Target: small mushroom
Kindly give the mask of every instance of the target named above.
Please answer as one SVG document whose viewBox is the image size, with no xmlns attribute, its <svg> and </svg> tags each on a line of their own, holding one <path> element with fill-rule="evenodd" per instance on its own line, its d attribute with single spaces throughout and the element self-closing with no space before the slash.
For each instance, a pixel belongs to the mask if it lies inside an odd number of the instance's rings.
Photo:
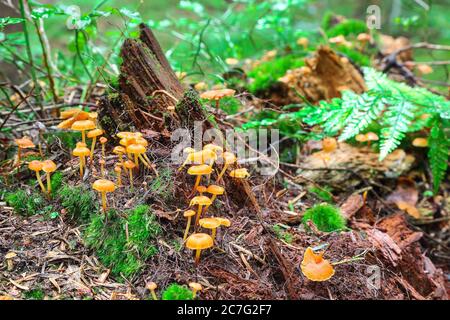
<svg viewBox="0 0 450 320">
<path fill-rule="evenodd" d="M 132 173 L 134 168 L 136 167 L 133 161 L 129 160 L 128 160 L 124 162 L 124 167 L 129 170 L 129 174 L 130 184 L 132 188 L 133 186 L 133 175 Z"/>
<path fill-rule="evenodd" d="M 139 165 L 139 156 L 144 153 L 146 152 L 146 148 L 143 146 L 139 144 L 132 144 L 128 146 L 127 146 L 126 150 L 128 151 L 126 152 L 134 155 L 134 159 L 135 165 L 137 168 Z"/>
<path fill-rule="evenodd" d="M 17 159 L 18 165 L 20 168 L 21 156 L 21 150 L 23 149 L 34 148 L 35 146 L 32 141 L 28 138 L 26 137 L 22 137 L 24 138 L 16 139 L 14 140 L 18 147 Z"/>
<path fill-rule="evenodd" d="M 153 300 L 158 300 L 157 296 L 156 295 L 155 291 L 157 287 L 157 284 L 154 282 L 150 282 L 147 284 L 147 288 L 151 293 Z"/>
<path fill-rule="evenodd" d="M 222 154 L 222 158 L 224 162 L 222 171 L 220 173 L 216 181 L 217 182 L 219 182 L 229 166 L 235 163 L 237 159 L 235 155 L 233 153 L 229 152 L 225 152 Z"/>
<path fill-rule="evenodd" d="M 358 134 L 355 136 L 355 140 L 359 142 L 367 142 L 367 136 L 364 134 Z"/>
<path fill-rule="evenodd" d="M 425 75 L 429 74 L 433 72 L 433 68 L 429 65 L 425 64 L 421 64 L 417 65 L 417 67 L 418 72 L 422 75 Z"/>
<path fill-rule="evenodd" d="M 231 177 L 239 179 L 243 179 L 249 177 L 250 175 L 247 170 L 246 168 L 240 168 L 238 169 L 233 170 L 229 173 L 230 177 Z"/>
<path fill-rule="evenodd" d="M 121 175 L 122 167 L 120 165 L 116 165 L 114 168 L 114 170 L 117 176 L 117 186 L 120 187 L 122 185 L 121 180 Z"/>
<path fill-rule="evenodd" d="M 101 176 L 104 177 L 105 175 L 104 167 L 106 162 L 104 159 L 100 159 L 99 162 L 99 163 L 101 167 Z"/>
<path fill-rule="evenodd" d="M 197 226 L 202 213 L 202 210 L 203 206 L 207 206 L 211 205 L 211 200 L 209 197 L 203 196 L 195 196 L 190 202 L 190 206 L 198 205 L 198 209 L 195 224 L 195 226 Z"/>
<path fill-rule="evenodd" d="M 369 148 L 370 147 L 371 141 L 378 141 L 379 139 L 378 135 L 373 132 L 369 132 L 367 133 L 366 134 L 366 139 L 368 143 Z"/>
<path fill-rule="evenodd" d="M 306 50 L 309 44 L 309 42 L 308 38 L 304 37 L 299 38 L 296 42 L 299 46 L 302 46 L 304 50 Z"/>
<path fill-rule="evenodd" d="M 421 217 L 420 211 L 413 205 L 410 204 L 404 201 L 396 201 L 395 203 L 400 210 L 404 211 L 409 215 L 415 218 L 416 219 L 420 219 Z"/>
<path fill-rule="evenodd" d="M 231 226 L 231 222 L 230 220 L 226 218 L 216 217 L 215 219 L 219 220 L 221 225 L 222 226 L 226 227 L 230 227 Z"/>
<path fill-rule="evenodd" d="M 198 191 L 201 197 L 203 194 L 203 193 L 207 192 L 207 187 L 203 186 L 198 186 L 196 189 L 197 193 Z"/>
<path fill-rule="evenodd" d="M 92 130 L 87 133 L 87 137 L 91 139 L 92 139 L 91 148 L 90 152 L 91 154 L 90 162 L 92 166 L 93 161 L 94 153 L 97 137 L 102 135 L 103 134 L 103 130 L 97 128 L 97 129 Z"/>
<path fill-rule="evenodd" d="M 101 142 L 102 150 L 102 158 L 104 159 L 106 158 L 105 149 L 105 145 L 108 140 L 106 137 L 101 137 L 99 140 L 100 144 Z"/>
<path fill-rule="evenodd" d="M 412 145 L 416 147 L 428 147 L 428 142 L 427 138 L 420 137 L 413 139 Z"/>
<path fill-rule="evenodd" d="M 14 268 L 14 263 L 13 259 L 18 255 L 14 252 L 11 251 L 7 253 L 6 252 L 5 259 L 7 265 L 7 269 L 8 271 L 12 271 Z"/>
<path fill-rule="evenodd" d="M 205 233 L 194 233 L 187 238 L 186 243 L 186 247 L 189 249 L 194 250 L 196 251 L 195 256 L 195 263 L 196 265 L 200 262 L 201 251 L 209 248 L 213 247 L 213 242 L 214 242 L 211 236 Z"/>
<path fill-rule="evenodd" d="M 216 230 L 221 224 L 221 223 L 218 219 L 211 217 L 209 218 L 203 218 L 199 220 L 199 222 L 200 226 L 206 229 L 211 229 L 212 231 L 211 236 L 214 242 L 216 234 Z"/>
<path fill-rule="evenodd" d="M 204 164 L 204 160 L 203 157 L 204 155 L 203 150 L 199 151 L 195 151 L 195 150 L 191 152 L 183 152 L 188 154 L 185 160 L 178 170 L 179 171 L 181 171 L 187 163 L 188 164 Z"/>
<path fill-rule="evenodd" d="M 73 155 L 80 158 L 80 177 L 83 177 L 83 168 L 85 165 L 85 157 L 89 156 L 90 154 L 90 150 L 87 148 L 85 143 L 79 142 L 76 146 L 72 153 Z"/>
<path fill-rule="evenodd" d="M 219 108 L 220 100 L 225 97 L 235 96 L 234 95 L 236 91 L 231 89 L 217 89 L 219 90 L 214 90 L 206 91 L 199 96 L 203 99 L 210 100 L 214 100 L 216 109 L 218 109 Z"/>
<path fill-rule="evenodd" d="M 218 195 L 223 195 L 225 191 L 226 190 L 222 187 L 217 185 L 210 185 L 209 187 L 208 185 L 206 192 L 212 194 L 211 201 L 212 204 Z M 206 211 L 209 206 L 208 205 L 205 209 L 205 213 Z"/>
<path fill-rule="evenodd" d="M 364 33 L 360 33 L 359 35 L 358 33 L 357 39 L 361 44 L 361 51 L 365 51 L 364 50 L 367 44 L 368 43 L 370 42 L 372 38 L 370 34 Z"/>
<path fill-rule="evenodd" d="M 37 180 L 41 188 L 44 193 L 46 192 L 46 190 L 40 176 L 40 173 L 39 173 L 42 169 L 43 164 L 41 163 L 43 162 L 36 160 L 34 160 L 29 163 L 28 168 L 36 173 Z"/>
<path fill-rule="evenodd" d="M 107 203 L 106 193 L 115 191 L 115 186 L 113 182 L 105 179 L 98 179 L 100 180 L 96 180 L 93 184 L 93 188 L 97 191 L 101 193 L 102 199 L 102 207 L 106 217 Z"/>
<path fill-rule="evenodd" d="M 120 164 L 123 168 L 123 155 L 126 154 L 126 149 L 122 146 L 117 146 L 113 148 L 113 153 L 118 155 L 119 156 Z"/>
<path fill-rule="evenodd" d="M 301 263 L 301 268 L 302 272 L 309 280 L 316 281 L 325 281 L 329 279 L 333 276 L 335 272 L 333 267 L 331 263 L 327 260 L 323 258 L 323 252 L 319 254 L 314 253 L 313 249 L 309 247 L 305 251 L 303 259 Z"/>
<path fill-rule="evenodd" d="M 71 129 L 77 131 L 81 131 L 82 135 L 82 142 L 85 143 L 86 143 L 85 133 L 88 129 L 89 130 L 95 129 L 95 124 L 93 121 L 89 120 L 78 120 L 80 121 L 76 121 L 72 124 Z"/>
<path fill-rule="evenodd" d="M 183 216 L 188 219 L 186 227 L 183 238 L 183 241 L 187 240 L 186 239 L 190 228 L 192 217 L 193 216 L 196 214 L 194 210 L 188 210 L 184 212 Z"/>
<path fill-rule="evenodd" d="M 196 176 L 196 180 L 194 186 L 193 191 L 194 193 L 196 189 L 199 185 L 201 180 L 202 175 L 207 175 L 211 173 L 212 172 L 212 168 L 208 165 L 204 164 L 200 165 L 191 166 L 188 170 L 188 174 Z"/>
<path fill-rule="evenodd" d="M 47 191 L 49 196 L 51 196 L 51 176 L 50 174 L 55 171 L 56 171 L 57 167 L 55 163 L 51 160 L 46 160 L 42 162 L 42 170 L 46 173 L 47 187 Z"/>
<path fill-rule="evenodd" d="M 329 153 L 333 152 L 337 147 L 337 142 L 335 138 L 324 138 L 322 141 L 322 148 L 324 152 Z"/>
<path fill-rule="evenodd" d="M 200 283 L 195 282 L 191 282 L 190 281 L 189 286 L 192 290 L 193 295 L 193 299 L 197 298 L 196 297 L 197 292 L 202 290 L 202 287 Z"/>
</svg>

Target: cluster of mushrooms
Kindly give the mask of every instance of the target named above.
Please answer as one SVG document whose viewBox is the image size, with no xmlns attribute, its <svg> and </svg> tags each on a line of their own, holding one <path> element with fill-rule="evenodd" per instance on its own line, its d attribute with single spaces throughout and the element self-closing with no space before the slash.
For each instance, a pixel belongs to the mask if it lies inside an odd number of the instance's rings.
<svg viewBox="0 0 450 320">
<path fill-rule="evenodd" d="M 224 194 L 225 188 L 219 184 L 227 170 L 237 162 L 237 158 L 232 152 L 224 151 L 222 147 L 214 144 L 206 144 L 202 150 L 197 151 L 192 148 L 185 148 L 186 159 L 183 164 L 178 170 L 182 170 L 187 164 L 191 165 L 187 171 L 189 175 L 195 176 L 195 183 L 192 192 L 193 197 L 190 201 L 189 207 L 197 207 L 196 211 L 191 209 L 184 212 L 184 217 L 187 218 L 187 224 L 184 233 L 183 240 L 187 248 L 195 251 L 195 263 L 198 264 L 200 260 L 201 251 L 213 247 L 215 240 L 218 227 L 229 227 L 231 224 L 230 220 L 226 218 L 210 216 L 206 217 L 208 209 L 213 203 L 216 198 Z M 238 179 L 244 179 L 250 176 L 246 168 L 238 168 L 230 171 L 228 176 Z M 222 169 L 216 173 L 213 166 L 218 163 L 218 159 L 222 164 Z M 190 236 L 191 220 L 195 215 L 194 232 Z M 199 227 L 211 230 L 211 234 L 199 232 Z M 216 174 L 215 184 L 211 184 L 211 175 Z M 206 182 L 207 186 L 201 185 L 202 179 Z"/>
</svg>

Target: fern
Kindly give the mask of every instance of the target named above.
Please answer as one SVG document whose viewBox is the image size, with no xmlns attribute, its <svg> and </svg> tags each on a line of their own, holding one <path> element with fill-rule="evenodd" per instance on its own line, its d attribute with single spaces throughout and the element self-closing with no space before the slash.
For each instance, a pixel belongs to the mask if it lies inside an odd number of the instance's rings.
<svg viewBox="0 0 450 320">
<path fill-rule="evenodd" d="M 449 143 L 444 131 L 441 125 L 436 121 L 430 132 L 429 141 L 429 149 L 428 156 L 430 163 L 431 170 L 433 178 L 433 187 L 434 193 L 437 193 L 440 184 L 442 180 L 445 175 L 448 165 L 448 153 Z"/>
</svg>

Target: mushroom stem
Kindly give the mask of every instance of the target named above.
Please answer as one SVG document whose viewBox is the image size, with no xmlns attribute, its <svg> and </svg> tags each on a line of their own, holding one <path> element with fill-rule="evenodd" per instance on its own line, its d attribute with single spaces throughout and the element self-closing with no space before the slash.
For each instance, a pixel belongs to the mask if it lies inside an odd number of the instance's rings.
<svg viewBox="0 0 450 320">
<path fill-rule="evenodd" d="M 201 175 L 197 175 L 194 187 L 192 193 L 193 194 L 194 194 L 196 190 L 200 183 L 201 177 Z"/>
<path fill-rule="evenodd" d="M 149 290 L 151 291 L 151 293 L 153 300 L 158 300 L 158 298 L 157 297 L 154 289 Z"/>
<path fill-rule="evenodd" d="M 18 165 L 20 168 L 21 154 L 21 149 L 22 148 L 18 147 L 17 160 L 18 158 Z"/>
<path fill-rule="evenodd" d="M 104 169 L 104 165 L 102 161 L 101 166 L 101 176 L 104 177 L 105 176 Z"/>
<path fill-rule="evenodd" d="M 215 105 L 217 111 L 219 108 L 220 99 L 215 99 Z"/>
<path fill-rule="evenodd" d="M 93 163 L 94 151 L 96 143 L 96 138 L 98 137 L 94 136 L 92 142 L 91 148 L 90 161 L 90 163 L 91 167 Z"/>
<path fill-rule="evenodd" d="M 190 227 L 191 223 L 191 218 L 189 215 L 186 227 L 183 238 L 183 241 L 185 241 L 187 237 Z"/>
<path fill-rule="evenodd" d="M 201 218 L 202 210 L 203 206 L 199 204 L 198 207 L 198 209 L 196 217 L 195 226 L 197 227 L 199 222 L 200 216 Z"/>
<path fill-rule="evenodd" d="M 228 167 L 228 165 L 229 164 L 225 163 L 222 170 L 217 178 L 216 182 L 218 183 L 221 179 L 222 177 L 225 173 Z"/>
<path fill-rule="evenodd" d="M 41 188 L 44 193 L 46 192 L 46 189 L 41 179 L 40 175 L 38 171 L 36 171 L 36 174 L 37 180 Z"/>
<path fill-rule="evenodd" d="M 106 216 L 106 192 L 101 192 L 102 198 L 102 207 L 105 214 Z"/>
<path fill-rule="evenodd" d="M 121 184 L 121 173 L 118 174 L 118 178 L 117 182 L 118 186 L 121 186 L 122 182 Z"/>
<path fill-rule="evenodd" d="M 148 168 L 154 171 L 156 176 L 158 177 L 159 175 L 157 170 L 152 166 L 150 161 L 146 155 L 145 153 L 143 154 L 139 154 L 139 158 L 144 165 Z"/>
<path fill-rule="evenodd" d="M 122 168 L 124 168 L 123 158 L 123 154 L 121 152 L 120 157 L 120 163 Z"/>
<path fill-rule="evenodd" d="M 212 230 L 212 234 L 211 234 L 213 241 L 215 241 L 216 233 L 217 228 L 213 228 Z"/>
<path fill-rule="evenodd" d="M 85 136 L 85 130 L 80 131 L 82 132 L 82 142 L 85 143 L 85 139 L 86 141 Z"/>
<path fill-rule="evenodd" d="M 132 188 L 133 186 L 133 179 L 132 170 L 130 167 L 129 172 L 130 184 Z"/>
<path fill-rule="evenodd" d="M 137 170 L 138 170 L 139 166 L 138 168 L 139 164 L 138 159 L 139 159 L 138 155 L 136 152 L 134 155 L 134 160 Z"/>
<path fill-rule="evenodd" d="M 51 194 L 51 177 L 49 172 L 47 172 L 46 175 L 47 185 L 47 189 L 48 195 L 50 198 Z"/>
<path fill-rule="evenodd" d="M 195 258 L 195 264 L 197 265 L 199 263 L 200 259 L 201 251 L 202 251 L 201 249 L 197 249 L 196 251 Z"/>
<path fill-rule="evenodd" d="M 44 158 L 42 147 L 40 140 L 38 144 L 39 151 L 41 158 Z"/>
<path fill-rule="evenodd" d="M 80 157 L 80 176 L 82 179 L 83 175 L 83 163 L 81 155 Z"/>
</svg>

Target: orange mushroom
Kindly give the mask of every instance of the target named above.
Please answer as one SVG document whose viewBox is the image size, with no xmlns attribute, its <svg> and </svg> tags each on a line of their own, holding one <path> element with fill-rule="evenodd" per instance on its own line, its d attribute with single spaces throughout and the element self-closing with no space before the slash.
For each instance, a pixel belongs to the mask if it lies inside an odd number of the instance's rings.
<svg viewBox="0 0 450 320">
<path fill-rule="evenodd" d="M 42 162 L 42 170 L 47 173 L 46 174 L 47 186 L 47 190 L 49 197 L 51 194 L 51 177 L 50 173 L 56 171 L 57 167 L 55 163 L 51 160 L 46 160 Z"/>
<path fill-rule="evenodd" d="M 76 147 L 73 151 L 72 154 L 75 156 L 80 158 L 80 176 L 83 177 L 83 168 L 85 165 L 85 157 L 89 156 L 90 155 L 90 151 L 86 146 L 86 144 L 82 142 L 78 142 L 76 145 Z"/>
<path fill-rule="evenodd" d="M 94 129 L 88 132 L 87 137 L 91 139 L 92 139 L 91 148 L 90 152 L 91 154 L 90 162 L 92 166 L 93 161 L 94 153 L 96 142 L 97 137 L 102 135 L 103 134 L 103 130 L 96 128 L 98 129 Z"/>
<path fill-rule="evenodd" d="M 216 109 L 220 108 L 219 107 L 219 104 L 221 99 L 228 96 L 229 97 L 234 95 L 236 91 L 231 89 L 217 89 L 219 90 L 214 90 L 206 91 L 199 96 L 203 99 L 210 100 L 214 100 L 215 102 Z"/>
<path fill-rule="evenodd" d="M 418 137 L 413 140 L 412 145 L 416 147 L 428 147 L 428 141 L 427 139 L 422 137 Z"/>
<path fill-rule="evenodd" d="M 196 233 L 189 236 L 186 241 L 186 247 L 189 249 L 194 250 L 196 251 L 195 258 L 195 264 L 198 264 L 200 260 L 201 251 L 212 247 L 214 242 L 211 236 L 205 233 Z"/>
<path fill-rule="evenodd" d="M 105 145 L 108 140 L 106 137 L 101 137 L 99 140 L 100 144 L 101 142 L 102 148 L 102 156 L 104 160 L 106 156 L 105 151 Z"/>
<path fill-rule="evenodd" d="M 195 196 L 190 202 L 190 206 L 198 205 L 198 209 L 195 224 L 195 226 L 197 226 L 202 213 L 202 210 L 203 206 L 207 206 L 211 205 L 211 200 L 209 197 L 203 196 Z"/>
<path fill-rule="evenodd" d="M 95 124 L 93 121 L 89 120 L 78 120 L 80 121 L 76 121 L 72 124 L 71 129 L 77 131 L 81 131 L 82 133 L 82 142 L 85 143 L 86 143 L 85 133 L 88 129 L 89 130 L 95 129 Z"/>
<path fill-rule="evenodd" d="M 21 150 L 23 149 L 34 148 L 35 146 L 32 141 L 28 138 L 26 137 L 22 137 L 24 138 L 16 139 L 14 140 L 18 147 L 18 151 L 17 156 L 18 165 L 20 168 L 21 156 Z"/>
<path fill-rule="evenodd" d="M 42 162 L 37 160 L 34 160 L 29 163 L 28 168 L 36 173 L 37 180 L 41 188 L 44 193 L 46 192 L 46 190 L 41 179 L 40 174 L 39 172 L 42 170 L 42 166 L 43 166 Z"/>
<path fill-rule="evenodd" d="M 211 173 L 212 172 L 212 168 L 208 165 L 204 164 L 200 165 L 192 166 L 188 169 L 188 174 L 196 176 L 196 180 L 195 183 L 193 190 L 194 193 L 196 189 L 199 186 L 202 175 L 206 175 Z"/>
<path fill-rule="evenodd" d="M 190 227 L 191 223 L 192 217 L 193 216 L 196 214 L 194 210 L 188 210 L 184 212 L 183 216 L 188 219 L 186 227 L 183 238 L 183 241 L 185 241 L 189 232 Z"/>
<path fill-rule="evenodd" d="M 323 258 L 323 252 L 319 254 L 314 253 L 311 247 L 308 247 L 305 252 L 303 259 L 301 263 L 301 268 L 302 272 L 309 280 L 314 281 L 325 281 L 329 279 L 334 275 L 335 271 L 331 263 L 327 260 Z"/>
<path fill-rule="evenodd" d="M 124 162 L 124 167 L 129 170 L 129 174 L 130 184 L 132 188 L 133 186 L 133 175 L 132 173 L 134 168 L 136 167 L 134 162 L 130 160 L 128 160 Z"/>
<path fill-rule="evenodd" d="M 96 180 L 93 184 L 93 188 L 97 191 L 101 193 L 102 199 L 102 205 L 103 211 L 106 216 L 107 204 L 106 193 L 115 191 L 115 186 L 113 182 L 105 179 L 98 179 L 100 180 Z"/>
<path fill-rule="evenodd" d="M 225 152 L 222 154 L 222 158 L 224 162 L 222 171 L 220 173 L 217 178 L 216 182 L 219 182 L 229 166 L 235 163 L 237 159 L 236 157 L 233 153 L 229 152 Z"/>
</svg>

